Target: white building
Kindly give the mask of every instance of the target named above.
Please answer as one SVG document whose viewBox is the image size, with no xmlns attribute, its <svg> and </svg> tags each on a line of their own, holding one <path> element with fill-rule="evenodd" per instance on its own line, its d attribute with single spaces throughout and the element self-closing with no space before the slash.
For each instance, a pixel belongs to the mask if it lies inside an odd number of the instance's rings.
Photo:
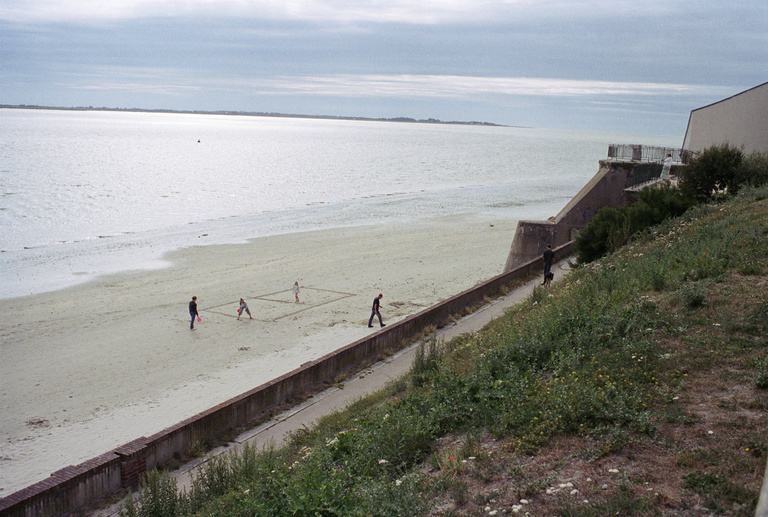
<svg viewBox="0 0 768 517">
<path fill-rule="evenodd" d="M 683 149 L 697 153 L 711 146 L 726 143 L 742 149 L 746 155 L 754 151 L 768 152 L 768 82 L 760 85 L 715 103 L 691 111 L 683 145 Z"/>
</svg>

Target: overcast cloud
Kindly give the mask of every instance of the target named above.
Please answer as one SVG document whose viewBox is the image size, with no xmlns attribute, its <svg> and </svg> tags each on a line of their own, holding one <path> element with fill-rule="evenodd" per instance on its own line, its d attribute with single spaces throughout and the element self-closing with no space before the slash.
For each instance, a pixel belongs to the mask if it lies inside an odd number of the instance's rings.
<svg viewBox="0 0 768 517">
<path fill-rule="evenodd" d="M 109 0 L 0 0 L 0 104 L 11 104 L 190 110 L 229 110 L 371 117 L 401 117 L 486 121 L 511 125 L 683 135 L 690 111 L 768 81 L 768 1 L 591 0 L 579 1 L 539 0 Z"/>
</svg>

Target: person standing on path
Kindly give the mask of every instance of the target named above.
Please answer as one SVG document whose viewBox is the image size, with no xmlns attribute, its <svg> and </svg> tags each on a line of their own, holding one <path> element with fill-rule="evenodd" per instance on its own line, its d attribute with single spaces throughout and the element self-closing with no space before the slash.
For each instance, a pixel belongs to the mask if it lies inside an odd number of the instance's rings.
<svg viewBox="0 0 768 517">
<path fill-rule="evenodd" d="M 385 325 L 382 320 L 382 317 L 380 313 L 380 301 L 383 296 L 384 295 L 380 293 L 377 297 L 374 298 L 372 308 L 372 312 L 368 323 L 368 327 L 373 327 L 372 323 L 374 316 L 378 317 L 381 327 L 384 327 Z"/>
<path fill-rule="evenodd" d="M 243 313 L 246 312 L 249 316 L 250 319 L 253 319 L 251 315 L 250 311 L 246 303 L 243 298 L 240 298 L 237 321 L 238 320 L 239 320 Z"/>
<path fill-rule="evenodd" d="M 194 325 L 195 319 L 198 315 L 197 302 L 196 304 L 197 297 L 193 296 L 191 301 L 189 303 L 189 311 L 191 319 L 190 325 L 190 329 L 194 331 Z"/>
<path fill-rule="evenodd" d="M 292 287 L 295 298 L 295 303 L 298 303 L 299 301 L 299 285 L 297 280 Z"/>
<path fill-rule="evenodd" d="M 670 180 L 670 173 L 673 160 L 671 153 L 668 153 L 666 158 L 664 159 L 663 164 L 662 170 L 660 176 L 660 180 Z"/>
<path fill-rule="evenodd" d="M 547 279 L 550 274 L 551 269 L 554 257 L 554 253 L 551 248 L 551 244 L 547 244 L 546 249 L 543 255 L 544 265 L 544 280 L 541 285 L 546 285 Z"/>
</svg>

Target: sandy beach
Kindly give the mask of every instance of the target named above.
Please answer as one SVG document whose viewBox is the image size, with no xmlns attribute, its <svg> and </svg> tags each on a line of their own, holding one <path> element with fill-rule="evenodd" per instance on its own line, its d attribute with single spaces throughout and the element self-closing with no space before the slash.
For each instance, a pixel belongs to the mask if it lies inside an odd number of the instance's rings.
<svg viewBox="0 0 768 517">
<path fill-rule="evenodd" d="M 381 303 L 385 324 L 403 318 L 502 272 L 517 221 L 458 216 L 407 224 L 342 228 L 259 238 L 245 244 L 189 247 L 169 255 L 170 268 L 109 275 L 71 289 L 0 301 L 0 413 L 0 498 L 45 478 L 55 470 L 84 461 L 138 437 L 152 434 L 378 329 L 366 327 L 373 296 L 383 292 Z M 187 303 L 196 294 L 202 321 L 190 332 Z M 254 319 L 236 319 L 239 297 L 246 299 Z M 300 303 L 294 303 L 291 287 L 296 280 L 301 287 Z"/>
</svg>

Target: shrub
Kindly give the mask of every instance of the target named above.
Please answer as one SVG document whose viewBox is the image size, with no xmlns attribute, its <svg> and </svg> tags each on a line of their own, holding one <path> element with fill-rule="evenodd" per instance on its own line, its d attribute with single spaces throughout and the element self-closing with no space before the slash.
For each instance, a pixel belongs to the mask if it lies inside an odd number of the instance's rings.
<svg viewBox="0 0 768 517">
<path fill-rule="evenodd" d="M 607 207 L 600 210 L 596 215 L 578 235 L 575 244 L 577 252 L 577 261 L 582 264 L 591 262 L 613 251 L 624 243 L 629 236 L 627 215 L 625 210 L 619 210 Z"/>
<path fill-rule="evenodd" d="M 639 203 L 618 208 L 602 208 L 576 239 L 577 261 L 581 264 L 591 262 L 617 249 L 627 243 L 632 236 L 648 227 L 656 225 L 671 217 L 678 217 L 695 204 L 695 198 L 680 189 L 664 186 L 641 189 Z"/>
<path fill-rule="evenodd" d="M 709 147 L 691 161 L 683 171 L 680 182 L 681 189 L 702 203 L 720 196 L 725 192 L 734 192 L 738 190 L 737 171 L 741 168 L 744 161 L 744 155 L 740 149 L 730 146 L 727 142 L 721 145 Z"/>
<path fill-rule="evenodd" d="M 745 158 L 735 172 L 735 182 L 739 187 L 746 186 L 751 186 L 755 187 L 768 185 L 768 153 L 753 152 Z"/>
<path fill-rule="evenodd" d="M 682 190 L 665 185 L 650 188 L 642 189 L 639 193 L 640 203 L 646 206 L 651 217 L 645 220 L 641 220 L 637 226 L 641 229 L 657 224 L 669 218 L 681 216 L 690 208 L 696 204 L 695 199 Z"/>
</svg>

